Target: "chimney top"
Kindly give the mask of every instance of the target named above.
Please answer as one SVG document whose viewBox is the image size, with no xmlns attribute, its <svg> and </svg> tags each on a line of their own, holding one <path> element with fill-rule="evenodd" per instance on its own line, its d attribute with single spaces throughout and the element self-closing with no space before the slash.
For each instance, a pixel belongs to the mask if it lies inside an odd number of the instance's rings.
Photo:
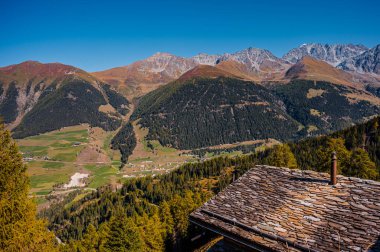
<svg viewBox="0 0 380 252">
<path fill-rule="evenodd" d="M 337 182 L 337 155 L 335 151 L 333 152 L 332 153 L 332 159 L 331 166 L 330 179 L 330 183 L 331 185 L 335 185 Z"/>
</svg>

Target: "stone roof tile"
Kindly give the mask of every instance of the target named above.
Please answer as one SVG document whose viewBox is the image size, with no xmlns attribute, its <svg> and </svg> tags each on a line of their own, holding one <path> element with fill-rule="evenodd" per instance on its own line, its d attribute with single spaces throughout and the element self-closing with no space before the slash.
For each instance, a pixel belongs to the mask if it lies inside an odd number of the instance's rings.
<svg viewBox="0 0 380 252">
<path fill-rule="evenodd" d="M 190 220 L 196 223 L 200 223 L 204 226 L 210 225 L 214 227 L 251 241 L 256 244 L 278 251 L 380 251 L 380 183 L 375 181 L 338 176 L 338 182 L 335 186 L 329 185 L 329 174 L 310 171 L 293 170 L 268 166 L 257 166 L 249 171 L 201 207 L 191 214 Z"/>
</svg>

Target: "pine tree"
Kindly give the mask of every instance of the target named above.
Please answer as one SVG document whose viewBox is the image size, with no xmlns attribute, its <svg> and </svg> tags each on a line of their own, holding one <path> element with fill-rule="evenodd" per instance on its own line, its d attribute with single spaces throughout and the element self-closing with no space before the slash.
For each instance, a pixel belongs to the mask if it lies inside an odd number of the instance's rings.
<svg viewBox="0 0 380 252">
<path fill-rule="evenodd" d="M 36 218 L 36 206 L 32 199 L 28 198 L 29 186 L 29 180 L 26 171 L 27 167 L 23 164 L 21 155 L 19 154 L 17 145 L 12 139 L 9 132 L 5 130 L 3 125 L 0 121 L 0 251 L 52 251 L 56 250 L 54 236 L 52 233 L 47 230 L 45 221 Z"/>
</svg>

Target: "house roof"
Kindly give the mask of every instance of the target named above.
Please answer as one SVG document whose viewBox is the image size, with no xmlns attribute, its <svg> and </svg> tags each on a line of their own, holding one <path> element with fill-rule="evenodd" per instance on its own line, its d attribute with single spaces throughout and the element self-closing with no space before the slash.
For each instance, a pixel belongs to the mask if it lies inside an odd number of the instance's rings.
<svg viewBox="0 0 380 252">
<path fill-rule="evenodd" d="M 258 250 L 291 251 L 380 251 L 380 182 L 346 177 L 338 175 L 338 184 L 329 186 L 329 174 L 260 165 L 253 168 L 190 215 L 190 221 L 239 242 Z"/>
</svg>

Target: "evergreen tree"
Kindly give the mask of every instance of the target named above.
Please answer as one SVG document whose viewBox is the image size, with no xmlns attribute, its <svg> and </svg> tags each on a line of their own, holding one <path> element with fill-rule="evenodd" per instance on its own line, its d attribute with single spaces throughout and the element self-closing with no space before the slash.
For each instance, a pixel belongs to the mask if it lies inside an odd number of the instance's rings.
<svg viewBox="0 0 380 252">
<path fill-rule="evenodd" d="M 293 169 L 297 168 L 298 167 L 297 162 L 288 144 L 284 144 L 280 145 L 276 145 L 269 151 L 269 155 L 267 157 L 264 161 L 266 164 L 279 167 L 287 167 Z"/>
<path fill-rule="evenodd" d="M 166 241 L 168 243 L 174 240 L 173 234 L 174 232 L 174 221 L 171 213 L 169 204 L 165 201 L 160 205 L 160 220 L 162 224 L 162 233 L 163 237 Z"/>
<path fill-rule="evenodd" d="M 341 138 L 329 138 L 327 141 L 326 146 L 320 145 L 316 151 L 317 163 L 315 166 L 315 169 L 322 172 L 329 172 L 331 167 L 331 156 L 333 152 L 336 152 L 338 159 L 338 173 L 341 174 L 346 171 L 349 164 L 350 153 L 345 146 L 345 141 Z"/>
<path fill-rule="evenodd" d="M 345 174 L 349 175 L 347 176 L 351 176 L 360 177 L 366 179 L 376 179 L 377 173 L 375 163 L 371 161 L 369 157 L 367 152 L 360 148 L 357 148 L 352 151 L 352 154 L 350 160 L 350 165 L 348 169 L 346 169 Z"/>
<path fill-rule="evenodd" d="M 12 139 L 9 132 L 5 130 L 3 125 L 0 121 L 0 251 L 52 251 L 56 250 L 54 236 L 47 228 L 45 221 L 36 218 L 36 208 L 33 199 L 28 198 L 29 186 L 29 180 L 26 171 L 26 166 L 22 163 L 22 158 L 18 151 L 16 144 Z"/>
<path fill-rule="evenodd" d="M 143 242 L 138 228 L 134 222 L 131 218 L 128 218 L 123 214 L 120 213 L 115 216 L 111 218 L 109 225 L 109 230 L 108 237 L 105 243 L 104 247 L 105 251 L 114 252 L 124 252 L 129 251 L 127 252 L 142 251 L 143 249 Z"/>
<path fill-rule="evenodd" d="M 100 245 L 100 238 L 95 227 L 91 224 L 90 224 L 87 229 L 87 231 L 85 235 L 83 237 L 82 244 L 84 248 L 84 251 L 90 252 L 94 252 L 99 251 Z"/>
<path fill-rule="evenodd" d="M 139 227 L 139 231 L 141 235 L 142 239 L 144 243 L 143 250 L 146 251 L 163 251 L 164 249 L 164 240 L 161 231 L 162 231 L 161 224 L 160 220 L 157 213 L 150 217 L 145 214 L 141 217 L 137 217 L 137 223 Z"/>
</svg>

